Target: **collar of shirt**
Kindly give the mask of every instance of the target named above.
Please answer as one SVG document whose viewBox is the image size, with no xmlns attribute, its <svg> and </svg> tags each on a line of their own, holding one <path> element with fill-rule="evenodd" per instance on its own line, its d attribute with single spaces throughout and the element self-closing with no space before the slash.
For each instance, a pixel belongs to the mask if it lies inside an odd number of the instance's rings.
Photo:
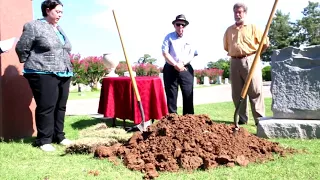
<svg viewBox="0 0 320 180">
<path fill-rule="evenodd" d="M 39 20 L 48 24 L 50 23 L 44 18 L 42 18 L 40 19 Z M 57 28 L 58 28 L 59 25 L 58 24 L 54 25 L 50 24 L 52 27 Z"/>
<path fill-rule="evenodd" d="M 179 35 L 175 30 L 175 34 L 177 38 L 182 38 L 184 36 L 184 32 L 180 37 Z"/>
<path fill-rule="evenodd" d="M 248 21 L 244 21 L 243 25 L 242 26 L 247 26 L 249 24 Z M 233 25 L 233 28 L 236 28 L 241 27 L 241 26 L 237 26 L 236 23 Z"/>
</svg>

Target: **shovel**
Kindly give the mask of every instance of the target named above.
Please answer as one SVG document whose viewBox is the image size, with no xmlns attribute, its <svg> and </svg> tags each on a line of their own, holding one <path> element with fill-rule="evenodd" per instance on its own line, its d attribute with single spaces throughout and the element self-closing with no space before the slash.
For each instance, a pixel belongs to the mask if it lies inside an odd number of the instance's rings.
<svg viewBox="0 0 320 180">
<path fill-rule="evenodd" d="M 241 106 L 244 102 L 244 100 L 247 95 L 248 89 L 252 79 L 253 74 L 255 70 L 260 55 L 262 50 L 264 39 L 265 41 L 266 36 L 271 24 L 278 0 L 275 0 L 273 7 L 268 20 L 267 26 L 266 26 L 261 40 L 259 44 L 259 47 L 255 55 L 255 57 L 251 68 L 245 82 L 244 86 L 242 90 L 240 99 L 236 107 L 234 114 L 234 123 L 235 127 L 234 128 L 234 132 L 237 132 L 239 129 L 238 118 L 239 120 L 239 111 Z"/>
<path fill-rule="evenodd" d="M 141 123 L 136 126 L 141 132 L 146 131 L 145 120 L 145 116 L 143 108 L 141 101 L 141 99 L 137 86 L 135 78 L 133 74 L 131 64 L 130 64 L 128 59 L 126 53 L 124 46 L 124 45 L 117 20 L 114 10 L 112 10 L 114 18 L 117 28 L 121 43 L 123 51 L 125 57 L 126 63 L 128 67 L 129 72 L 132 83 L 132 84 L 136 98 L 138 102 L 140 112 L 142 119 Z"/>
</svg>

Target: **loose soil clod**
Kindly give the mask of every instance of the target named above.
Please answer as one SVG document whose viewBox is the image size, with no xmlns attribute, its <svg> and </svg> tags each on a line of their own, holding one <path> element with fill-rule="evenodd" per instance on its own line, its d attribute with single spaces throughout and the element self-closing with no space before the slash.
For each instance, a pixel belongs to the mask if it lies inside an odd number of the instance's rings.
<svg viewBox="0 0 320 180">
<path fill-rule="evenodd" d="M 158 123 L 149 127 L 146 133 L 136 132 L 124 145 L 116 144 L 110 147 L 99 146 L 95 152 L 95 156 L 100 158 L 117 156 L 122 158 L 125 165 L 130 169 L 145 172 L 145 179 L 151 179 L 159 176 L 158 171 L 169 171 L 173 172 L 177 171 L 181 168 L 188 170 L 203 169 L 208 169 L 216 167 L 219 165 L 232 166 L 238 165 L 245 166 L 252 162 L 262 162 L 273 159 L 275 154 L 279 154 L 283 156 L 287 153 L 291 153 L 296 152 L 292 149 L 288 149 L 281 147 L 278 143 L 269 141 L 258 137 L 251 134 L 242 128 L 234 135 L 232 125 L 214 123 L 207 115 L 189 115 L 181 116 L 174 114 L 169 114 L 161 119 Z"/>
</svg>

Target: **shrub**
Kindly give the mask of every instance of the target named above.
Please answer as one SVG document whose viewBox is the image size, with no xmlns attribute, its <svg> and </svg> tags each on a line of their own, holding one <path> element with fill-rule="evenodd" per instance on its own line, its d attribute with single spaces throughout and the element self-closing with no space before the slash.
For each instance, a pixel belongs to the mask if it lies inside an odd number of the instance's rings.
<svg viewBox="0 0 320 180">
<path fill-rule="evenodd" d="M 85 78 L 88 85 L 90 85 L 92 91 L 97 90 L 97 85 L 106 74 L 108 74 L 108 71 L 106 67 L 105 68 L 101 55 L 100 57 L 94 56 L 90 56 L 85 58 L 80 61 L 81 64 L 84 68 L 84 78 Z"/>
<path fill-rule="evenodd" d="M 158 76 L 160 72 L 160 68 L 159 68 L 155 65 L 148 63 L 146 64 L 139 64 L 134 66 L 133 69 L 136 73 L 137 76 Z"/>
<path fill-rule="evenodd" d="M 156 65 L 150 64 L 145 65 L 147 66 L 147 75 L 150 76 L 159 76 L 160 72 L 160 70 Z"/>
<path fill-rule="evenodd" d="M 125 61 L 120 61 L 122 62 L 119 62 L 118 66 L 116 68 L 115 73 L 119 75 L 120 76 L 124 76 L 124 72 L 128 71 L 128 69 L 127 65 Z"/>
<path fill-rule="evenodd" d="M 267 66 L 262 69 L 262 74 L 263 80 L 267 81 L 271 81 L 271 66 Z"/>
<path fill-rule="evenodd" d="M 159 69 L 160 73 L 163 73 L 163 67 L 160 67 Z"/>
<path fill-rule="evenodd" d="M 209 77 L 209 79 L 213 81 L 213 83 L 215 82 L 218 76 L 222 76 L 224 71 L 220 69 L 214 68 L 210 68 L 210 69 L 194 70 L 194 75 L 197 79 L 197 83 L 202 84 L 203 84 L 204 78 L 205 76 Z"/>
<path fill-rule="evenodd" d="M 202 80 L 202 70 L 194 70 L 194 75 L 197 79 L 197 83 L 199 84 L 203 83 Z"/>
<path fill-rule="evenodd" d="M 228 64 L 225 65 L 227 66 L 224 66 L 222 70 L 223 70 L 223 72 L 222 77 L 225 78 L 229 78 L 230 72 L 230 63 Z"/>
<path fill-rule="evenodd" d="M 134 70 L 136 72 L 136 76 L 147 76 L 148 72 L 146 71 L 148 71 L 146 65 L 147 64 L 137 64 L 139 65 L 135 65 L 133 68 L 133 72 Z"/>
<path fill-rule="evenodd" d="M 207 68 L 215 68 L 223 70 L 223 75 L 222 73 L 223 78 L 229 78 L 230 64 L 230 60 L 226 59 L 221 59 L 215 62 L 209 62 L 207 66 L 209 67 Z"/>
<path fill-rule="evenodd" d="M 74 75 L 71 79 L 72 86 L 73 85 L 78 85 L 78 92 L 81 92 L 80 84 L 87 84 L 86 78 L 84 78 L 85 69 L 83 65 L 81 63 L 81 55 L 79 54 L 71 54 L 70 56 L 71 62 L 73 66 L 73 71 Z"/>
<path fill-rule="evenodd" d="M 218 76 L 222 76 L 224 71 L 220 69 L 215 68 L 211 68 L 209 69 L 204 70 L 202 71 L 206 71 L 206 76 L 208 76 L 210 80 L 213 80 L 211 81 L 215 82 Z"/>
</svg>

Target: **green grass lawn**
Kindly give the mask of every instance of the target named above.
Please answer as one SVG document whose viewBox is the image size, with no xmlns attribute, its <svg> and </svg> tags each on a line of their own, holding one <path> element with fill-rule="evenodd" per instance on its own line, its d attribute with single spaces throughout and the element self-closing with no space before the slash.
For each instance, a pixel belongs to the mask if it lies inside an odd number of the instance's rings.
<svg viewBox="0 0 320 180">
<path fill-rule="evenodd" d="M 77 91 L 72 91 L 69 93 L 69 97 L 68 100 L 72 100 L 85 99 L 92 99 L 99 98 L 100 96 L 100 90 L 98 91 L 84 91 L 80 93 L 76 92 Z"/>
<path fill-rule="evenodd" d="M 37 148 L 31 146 L 31 139 L 24 139 L 26 140 L 7 143 L 3 142 L 0 143 L 0 179 L 3 180 L 17 179 L 26 180 L 46 179 L 50 180 L 83 179 L 118 179 L 142 179 L 143 174 L 139 172 L 131 171 L 124 167 L 122 164 L 114 165 L 107 160 L 97 160 L 91 155 L 64 155 L 64 148 L 60 146 L 56 145 L 58 151 L 50 153 L 43 152 Z M 309 153 L 298 154 L 262 164 L 251 164 L 246 167 L 241 167 L 237 166 L 232 168 L 221 167 L 207 171 L 196 171 L 192 173 L 182 171 L 177 173 L 160 173 L 159 179 L 197 179 L 201 179 L 205 180 L 210 179 L 257 179 L 261 180 L 280 179 L 320 179 L 320 140 L 305 140 L 283 139 L 271 139 L 280 143 L 284 146 L 288 146 L 299 149 L 306 149 Z M 196 114 L 202 114 L 207 113 L 215 121 L 226 123 L 232 123 L 234 110 L 232 103 L 216 103 L 196 106 Z M 65 127 L 67 137 L 71 139 L 77 139 L 79 130 L 98 123 L 102 121 L 85 116 L 74 116 L 67 117 Z M 251 133 L 255 133 L 255 128 L 251 118 L 250 123 L 244 127 L 248 129 Z M 87 172 L 91 170 L 97 170 L 101 173 L 97 176 L 93 176 Z M 266 99 L 266 107 L 271 107 L 271 99 Z M 270 108 L 267 108 L 267 116 L 272 114 Z M 117 123 L 121 126 L 121 120 Z"/>
</svg>

